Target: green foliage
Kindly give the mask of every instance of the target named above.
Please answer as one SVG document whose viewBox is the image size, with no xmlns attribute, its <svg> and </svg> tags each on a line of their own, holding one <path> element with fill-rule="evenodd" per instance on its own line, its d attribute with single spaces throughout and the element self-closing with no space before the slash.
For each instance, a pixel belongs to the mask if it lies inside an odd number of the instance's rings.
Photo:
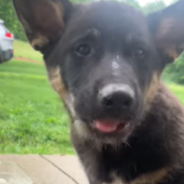
<svg viewBox="0 0 184 184">
<path fill-rule="evenodd" d="M 131 6 L 132 6 L 137 9 L 141 10 L 142 9 L 138 2 L 135 0 L 124 0 L 125 3 Z"/>
<path fill-rule="evenodd" d="M 0 0 L 0 19 L 4 20 L 5 24 L 6 27 L 14 34 L 15 38 L 20 39 L 25 41 L 26 40 L 27 40 L 22 27 L 17 19 L 15 12 L 13 8 L 11 0 Z"/>
<path fill-rule="evenodd" d="M 166 7 L 165 3 L 164 2 L 160 0 L 161 1 L 157 1 L 146 4 L 142 9 L 143 12 L 147 14 L 153 12 L 160 10 Z"/>
</svg>

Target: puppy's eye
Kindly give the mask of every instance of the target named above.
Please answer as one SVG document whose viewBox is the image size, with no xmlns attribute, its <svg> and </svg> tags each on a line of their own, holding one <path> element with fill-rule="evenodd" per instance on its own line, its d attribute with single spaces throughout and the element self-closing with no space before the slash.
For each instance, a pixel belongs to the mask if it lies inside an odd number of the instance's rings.
<svg viewBox="0 0 184 184">
<path fill-rule="evenodd" d="M 76 53 L 83 56 L 88 56 L 89 55 L 91 51 L 90 47 L 86 44 L 82 44 L 78 46 L 75 50 Z"/>
<path fill-rule="evenodd" d="M 136 48 L 133 52 L 133 57 L 139 59 L 143 59 L 146 55 L 145 50 L 142 48 Z"/>
</svg>

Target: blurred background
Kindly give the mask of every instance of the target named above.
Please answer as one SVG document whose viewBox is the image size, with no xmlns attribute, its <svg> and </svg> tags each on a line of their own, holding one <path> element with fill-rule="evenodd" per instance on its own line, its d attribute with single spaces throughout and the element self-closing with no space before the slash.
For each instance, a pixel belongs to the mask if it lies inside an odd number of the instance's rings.
<svg viewBox="0 0 184 184">
<path fill-rule="evenodd" d="M 58 96 L 53 91 L 48 83 L 43 61 L 40 53 L 33 50 L 27 41 L 24 33 L 22 27 L 17 20 L 15 13 L 10 0 L 0 0 L 0 27 L 0 56 L 2 57 L 2 51 L 4 48 L 7 57 L 6 62 L 2 62 L 0 66 L 0 154 L 7 154 L 11 153 L 20 154 L 34 153 L 41 154 L 74 154 L 74 153 L 69 140 L 69 130 L 68 125 L 69 119 Z M 184 105 L 184 54 L 182 54 L 175 63 L 168 65 L 162 77 L 166 84 Z M 124 2 L 142 11 L 146 14 L 163 8 L 174 2 L 174 0 L 162 0 L 158 1 L 150 0 L 121 0 Z M 90 0 L 73 0 L 74 3 L 81 2 L 90 2 Z M 6 48 L 2 47 L 7 44 Z"/>
</svg>

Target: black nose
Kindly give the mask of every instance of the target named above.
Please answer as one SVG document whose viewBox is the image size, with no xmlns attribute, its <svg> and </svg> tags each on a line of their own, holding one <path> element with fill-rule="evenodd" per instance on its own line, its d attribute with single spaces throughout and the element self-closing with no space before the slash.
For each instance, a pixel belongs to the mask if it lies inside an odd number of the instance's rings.
<svg viewBox="0 0 184 184">
<path fill-rule="evenodd" d="M 103 107 L 104 108 L 114 110 L 126 109 L 126 110 L 132 107 L 132 105 L 134 102 L 134 91 L 127 85 L 119 85 L 115 84 L 113 85 L 109 85 L 102 89 L 100 93 L 99 92 L 100 102 Z"/>
</svg>

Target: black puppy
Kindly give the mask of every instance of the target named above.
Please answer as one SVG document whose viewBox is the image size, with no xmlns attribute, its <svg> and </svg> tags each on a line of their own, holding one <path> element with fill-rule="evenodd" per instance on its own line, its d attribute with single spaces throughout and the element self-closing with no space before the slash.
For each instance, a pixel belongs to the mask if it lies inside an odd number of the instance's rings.
<svg viewBox="0 0 184 184">
<path fill-rule="evenodd" d="M 184 48 L 184 0 L 180 1 L 164 10 L 145 16 L 140 12 L 122 3 L 117 2 L 101 1 L 85 4 L 72 5 L 68 0 L 13 0 L 15 9 L 30 42 L 33 47 L 43 53 L 50 83 L 63 100 L 71 117 L 71 136 L 72 142 L 87 174 L 90 184 L 184 184 L 184 109 L 177 100 L 160 81 L 161 74 L 166 64 L 174 61 L 181 53 Z"/>
</svg>

